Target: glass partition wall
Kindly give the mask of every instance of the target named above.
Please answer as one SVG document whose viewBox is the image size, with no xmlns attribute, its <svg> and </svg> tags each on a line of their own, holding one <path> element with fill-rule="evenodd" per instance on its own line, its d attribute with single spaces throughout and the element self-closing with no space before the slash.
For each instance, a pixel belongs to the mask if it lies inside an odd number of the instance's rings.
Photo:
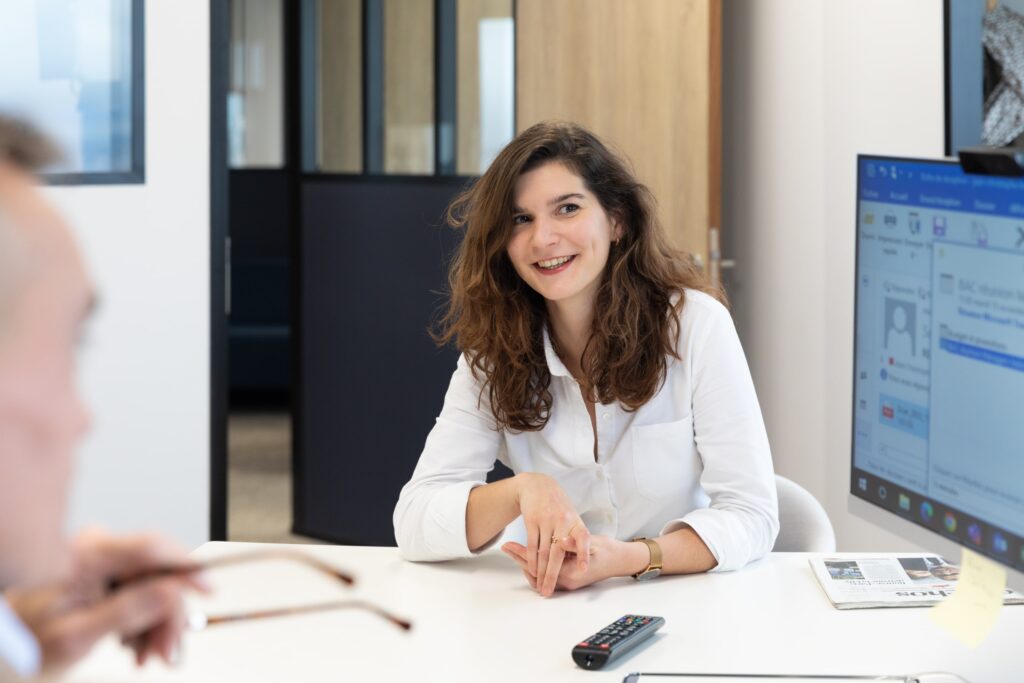
<svg viewBox="0 0 1024 683">
<path fill-rule="evenodd" d="M 514 134 L 514 0 L 304 0 L 302 10 L 303 169 L 307 172 L 346 174 L 421 176 L 479 175 Z"/>
<path fill-rule="evenodd" d="M 514 38 L 512 0 L 303 0 L 294 16 L 299 40 L 292 52 L 299 96 L 288 108 L 302 121 L 298 130 L 289 126 L 289 137 L 301 150 L 301 169 L 294 186 L 292 362 L 293 530 L 304 535 L 350 544 L 390 545 L 394 542 L 391 516 L 396 498 L 435 419 L 456 358 L 454 347 L 438 349 L 427 331 L 443 299 L 448 263 L 462 235 L 443 225 L 444 209 L 472 176 L 479 174 L 514 133 Z M 417 396 L 395 414 L 393 396 Z"/>
<path fill-rule="evenodd" d="M 431 4 L 420 0 L 383 0 L 383 54 L 384 172 L 388 174 L 428 175 L 434 174 L 435 100 L 434 20 L 434 9 Z"/>
<path fill-rule="evenodd" d="M 304 170 L 338 173 L 360 174 L 363 169 L 363 0 L 306 0 L 303 10 L 303 74 L 304 82 L 303 102 L 305 111 L 303 137 L 307 142 L 304 157 Z"/>
<path fill-rule="evenodd" d="M 230 538 L 234 540 L 302 540 L 288 532 L 343 542 L 385 544 L 393 542 L 390 518 L 392 502 L 433 419 L 455 360 L 450 349 L 439 351 L 427 332 L 459 236 L 437 219 L 470 176 L 478 175 L 514 133 L 514 2 L 507 0 L 230 0 L 231 31 L 229 112 L 230 186 L 230 380 L 232 391 L 232 448 L 229 467 Z M 389 430 L 380 431 L 382 396 L 417 394 L 430 395 L 388 420 Z M 365 255 L 386 253 L 393 277 L 382 278 Z M 366 375 L 364 359 L 382 354 L 397 360 Z M 281 395 L 286 399 L 269 405 L 262 397 Z"/>
<path fill-rule="evenodd" d="M 229 53 L 230 87 L 228 98 L 228 142 L 229 164 L 231 168 L 281 168 L 284 164 L 284 59 L 283 0 L 231 0 L 231 36 Z"/>
<path fill-rule="evenodd" d="M 483 172 L 503 146 L 515 135 L 514 85 L 515 67 L 513 0 L 463 0 L 458 3 L 457 22 L 457 113 L 458 117 L 457 158 L 457 174 L 462 175 L 476 175 Z"/>
</svg>

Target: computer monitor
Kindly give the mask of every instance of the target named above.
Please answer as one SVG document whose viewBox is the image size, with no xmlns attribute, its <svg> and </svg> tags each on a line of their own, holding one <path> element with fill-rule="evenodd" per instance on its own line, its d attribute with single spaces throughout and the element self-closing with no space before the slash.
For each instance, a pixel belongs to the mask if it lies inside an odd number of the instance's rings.
<svg viewBox="0 0 1024 683">
<path fill-rule="evenodd" d="M 955 561 L 960 545 L 1005 565 L 1011 587 L 1024 591 L 1024 179 L 965 173 L 956 161 L 931 161 L 860 155 L 858 159 L 856 284 L 850 511 Z"/>
</svg>

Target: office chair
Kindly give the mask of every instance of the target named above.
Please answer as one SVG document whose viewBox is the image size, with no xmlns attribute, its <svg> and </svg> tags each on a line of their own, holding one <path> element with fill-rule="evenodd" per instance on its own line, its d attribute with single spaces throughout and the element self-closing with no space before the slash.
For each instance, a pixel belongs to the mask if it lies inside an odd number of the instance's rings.
<svg viewBox="0 0 1024 683">
<path fill-rule="evenodd" d="M 833 528 L 825 510 L 812 494 L 798 484 L 780 475 L 776 475 L 780 530 L 772 551 L 787 552 L 836 552 L 836 543 Z"/>
</svg>

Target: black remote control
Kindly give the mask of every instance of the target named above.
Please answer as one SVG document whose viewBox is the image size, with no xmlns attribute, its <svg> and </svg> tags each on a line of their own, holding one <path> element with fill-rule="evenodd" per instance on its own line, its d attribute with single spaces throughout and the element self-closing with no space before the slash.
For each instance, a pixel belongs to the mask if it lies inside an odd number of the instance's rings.
<svg viewBox="0 0 1024 683">
<path fill-rule="evenodd" d="M 597 670 L 626 653 L 648 638 L 664 625 L 665 620 L 660 617 L 633 615 L 626 615 L 577 644 L 572 651 L 573 660 L 582 668 L 590 670 Z"/>
</svg>

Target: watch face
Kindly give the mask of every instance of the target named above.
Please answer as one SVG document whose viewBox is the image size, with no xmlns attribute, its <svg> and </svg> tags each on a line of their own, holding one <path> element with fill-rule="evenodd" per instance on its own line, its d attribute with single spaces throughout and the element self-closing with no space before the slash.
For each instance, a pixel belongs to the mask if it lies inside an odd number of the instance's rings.
<svg viewBox="0 0 1024 683">
<path fill-rule="evenodd" d="M 646 571 L 635 577 L 639 581 L 644 581 L 651 580 L 657 578 L 660 574 L 662 570 L 655 568 Z"/>
</svg>

